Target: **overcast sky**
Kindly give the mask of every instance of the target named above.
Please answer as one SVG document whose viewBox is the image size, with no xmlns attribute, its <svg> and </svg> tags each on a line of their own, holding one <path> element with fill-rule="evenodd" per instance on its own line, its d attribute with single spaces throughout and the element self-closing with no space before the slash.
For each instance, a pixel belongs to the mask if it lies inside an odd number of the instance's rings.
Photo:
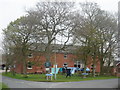
<svg viewBox="0 0 120 90">
<path fill-rule="evenodd" d="M 26 14 L 25 11 L 25 10 L 29 10 L 27 9 L 34 7 L 37 2 L 40 1 L 44 1 L 42 0 L 0 0 L 0 13 L 1 11 L 0 18 L 0 49 L 2 45 L 1 40 L 2 42 L 2 29 L 6 28 L 7 26 L 10 22 L 15 20 L 21 16 Z M 120 1 L 120 0 L 62 0 L 63 1 L 72 1 L 79 2 L 77 1 L 82 2 L 89 1 L 98 3 L 98 5 L 99 5 L 101 9 L 106 10 L 112 12 L 112 13 L 117 12 L 118 8 L 118 1 Z M 61 1 L 59 0 L 57 0 L 59 1 Z"/>
</svg>

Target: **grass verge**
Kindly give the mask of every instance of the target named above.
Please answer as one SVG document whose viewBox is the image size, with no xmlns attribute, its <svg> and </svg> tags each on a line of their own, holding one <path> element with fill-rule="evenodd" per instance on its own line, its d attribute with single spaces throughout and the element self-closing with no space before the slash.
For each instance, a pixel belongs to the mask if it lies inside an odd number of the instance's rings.
<svg viewBox="0 0 120 90">
<path fill-rule="evenodd" d="M 1 82 L 0 83 L 0 89 L 3 90 L 5 89 L 10 90 L 8 86 L 5 84 Z"/>
<path fill-rule="evenodd" d="M 52 80 L 46 80 L 45 75 L 46 74 L 29 74 L 27 78 L 23 77 L 23 75 L 21 74 L 16 74 L 14 77 L 10 72 L 6 74 L 4 73 L 2 73 L 3 76 L 12 77 L 10 78 L 25 80 L 31 81 L 44 82 L 70 82 L 79 81 L 94 80 L 110 79 L 117 78 L 116 76 L 100 76 L 92 77 L 88 76 L 87 78 L 82 78 L 82 76 L 78 75 L 77 74 L 70 77 L 66 78 L 66 76 L 61 74 L 57 74 L 57 78 L 58 79 L 54 80 L 54 76 Z"/>
</svg>

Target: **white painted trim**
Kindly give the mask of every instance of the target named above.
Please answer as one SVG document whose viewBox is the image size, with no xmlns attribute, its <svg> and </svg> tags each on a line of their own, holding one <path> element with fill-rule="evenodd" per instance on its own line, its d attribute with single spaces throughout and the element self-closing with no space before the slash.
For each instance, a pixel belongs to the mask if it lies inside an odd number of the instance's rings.
<svg viewBox="0 0 120 90">
<path fill-rule="evenodd" d="M 118 66 L 116 65 L 120 64 L 120 62 L 119 62 L 115 65 Z"/>
<path fill-rule="evenodd" d="M 28 68 L 27 66 L 27 69 L 31 69 L 33 68 Z"/>
</svg>

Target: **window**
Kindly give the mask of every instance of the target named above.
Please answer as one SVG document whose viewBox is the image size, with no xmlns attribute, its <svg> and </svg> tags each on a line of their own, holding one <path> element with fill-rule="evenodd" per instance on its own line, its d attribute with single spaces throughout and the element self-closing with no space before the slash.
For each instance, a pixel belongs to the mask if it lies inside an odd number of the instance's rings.
<svg viewBox="0 0 120 90">
<path fill-rule="evenodd" d="M 28 61 L 27 65 L 27 69 L 32 69 L 32 62 L 30 62 Z"/>
<path fill-rule="evenodd" d="M 64 62 L 63 67 L 67 67 L 68 65 L 69 64 L 65 63 Z"/>
<path fill-rule="evenodd" d="M 34 57 L 33 56 L 33 54 L 31 53 L 27 56 L 30 58 Z"/>
<path fill-rule="evenodd" d="M 74 66 L 75 67 L 77 67 L 77 63 L 75 61 Z"/>
<path fill-rule="evenodd" d="M 67 54 L 64 54 L 64 59 L 67 59 Z"/>
<path fill-rule="evenodd" d="M 74 63 L 74 67 L 79 67 L 80 69 L 81 66 L 79 61 L 76 61 L 76 63 Z"/>
</svg>

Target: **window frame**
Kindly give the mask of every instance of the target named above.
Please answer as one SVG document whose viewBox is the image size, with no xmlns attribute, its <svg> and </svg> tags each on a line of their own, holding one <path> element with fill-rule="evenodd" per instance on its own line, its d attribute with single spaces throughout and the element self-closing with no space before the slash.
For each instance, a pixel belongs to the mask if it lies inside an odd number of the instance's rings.
<svg viewBox="0 0 120 90">
<path fill-rule="evenodd" d="M 28 56 L 28 58 L 33 58 L 33 54 L 31 52 Z"/>
<path fill-rule="evenodd" d="M 64 59 L 68 59 L 68 54 L 64 54 Z"/>
<path fill-rule="evenodd" d="M 32 66 L 31 64 L 31 68 L 28 66 L 28 63 L 32 63 L 29 61 L 27 63 L 27 69 L 28 69 L 33 69 Z"/>
</svg>

